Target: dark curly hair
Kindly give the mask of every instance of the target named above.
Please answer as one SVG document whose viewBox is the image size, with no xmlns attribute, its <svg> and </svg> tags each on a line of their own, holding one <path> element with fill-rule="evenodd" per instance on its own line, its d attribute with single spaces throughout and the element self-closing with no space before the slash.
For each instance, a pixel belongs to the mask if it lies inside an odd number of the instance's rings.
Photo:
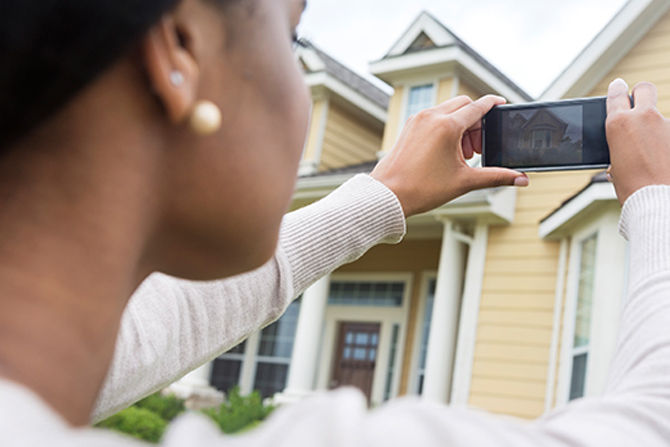
<svg viewBox="0 0 670 447">
<path fill-rule="evenodd" d="M 127 51 L 165 13 L 176 6 L 180 0 L 1 0 L 0 5 L 0 155 L 11 144 L 47 119 Z M 207 0 L 223 5 L 229 0 Z"/>
</svg>

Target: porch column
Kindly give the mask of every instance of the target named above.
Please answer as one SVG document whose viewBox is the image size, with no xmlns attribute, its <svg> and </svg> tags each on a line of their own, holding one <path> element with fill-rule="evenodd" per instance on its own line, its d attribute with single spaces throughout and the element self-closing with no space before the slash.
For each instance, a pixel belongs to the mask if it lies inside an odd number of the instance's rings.
<svg viewBox="0 0 670 447">
<path fill-rule="evenodd" d="M 427 352 L 423 391 L 423 397 L 428 400 L 444 403 L 449 402 L 458 327 L 463 276 L 463 248 L 460 241 L 461 235 L 456 230 L 452 221 L 445 219 L 442 244 L 431 324 Z"/>
<path fill-rule="evenodd" d="M 275 396 L 275 401 L 280 404 L 285 403 L 294 403 L 313 392 L 315 387 L 316 375 L 319 358 L 320 346 L 330 286 L 330 275 L 327 275 L 305 291 L 302 297 L 301 306 L 295 337 L 291 361 L 287 383 L 287 387 L 284 392 Z"/>
</svg>

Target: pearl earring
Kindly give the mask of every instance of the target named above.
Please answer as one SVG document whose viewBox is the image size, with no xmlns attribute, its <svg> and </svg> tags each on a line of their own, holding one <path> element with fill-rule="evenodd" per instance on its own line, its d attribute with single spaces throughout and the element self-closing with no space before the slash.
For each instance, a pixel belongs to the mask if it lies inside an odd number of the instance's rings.
<svg viewBox="0 0 670 447">
<path fill-rule="evenodd" d="M 221 111 L 217 105 L 210 101 L 202 100 L 197 102 L 191 114 L 189 122 L 192 130 L 197 134 L 202 136 L 206 136 L 214 134 L 221 128 L 222 122 L 222 116 Z"/>
<path fill-rule="evenodd" d="M 183 85 L 185 81 L 184 75 L 179 71 L 175 70 L 170 73 L 169 77 L 171 82 L 174 86 L 179 87 Z"/>
</svg>

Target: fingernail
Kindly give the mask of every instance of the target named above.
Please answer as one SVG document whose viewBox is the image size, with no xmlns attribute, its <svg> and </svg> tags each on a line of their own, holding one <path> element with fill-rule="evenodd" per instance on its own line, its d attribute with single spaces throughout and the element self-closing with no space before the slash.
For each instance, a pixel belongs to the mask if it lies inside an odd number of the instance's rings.
<svg viewBox="0 0 670 447">
<path fill-rule="evenodd" d="M 530 183 L 528 178 L 524 176 L 520 177 L 517 177 L 514 182 L 514 186 L 521 187 L 525 187 L 529 186 Z"/>
<path fill-rule="evenodd" d="M 616 78 L 611 84 L 611 85 L 620 84 L 626 87 L 629 85 L 623 80 L 623 79 L 619 77 L 620 78 Z"/>
</svg>

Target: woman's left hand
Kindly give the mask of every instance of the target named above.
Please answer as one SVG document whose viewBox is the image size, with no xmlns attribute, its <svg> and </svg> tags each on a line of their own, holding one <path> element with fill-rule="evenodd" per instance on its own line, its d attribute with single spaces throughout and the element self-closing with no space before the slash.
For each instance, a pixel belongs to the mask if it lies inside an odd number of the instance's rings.
<svg viewBox="0 0 670 447">
<path fill-rule="evenodd" d="M 494 106 L 505 104 L 505 99 L 495 96 L 486 96 L 474 102 L 467 96 L 460 96 L 432 108 L 422 111 L 408 120 L 394 148 L 375 168 L 371 176 L 384 184 L 396 194 L 407 217 L 429 211 L 473 190 L 501 186 L 528 186 L 529 180 L 525 174 L 504 168 L 472 168 L 465 162 L 476 153 L 481 153 L 481 120 Z"/>
</svg>

